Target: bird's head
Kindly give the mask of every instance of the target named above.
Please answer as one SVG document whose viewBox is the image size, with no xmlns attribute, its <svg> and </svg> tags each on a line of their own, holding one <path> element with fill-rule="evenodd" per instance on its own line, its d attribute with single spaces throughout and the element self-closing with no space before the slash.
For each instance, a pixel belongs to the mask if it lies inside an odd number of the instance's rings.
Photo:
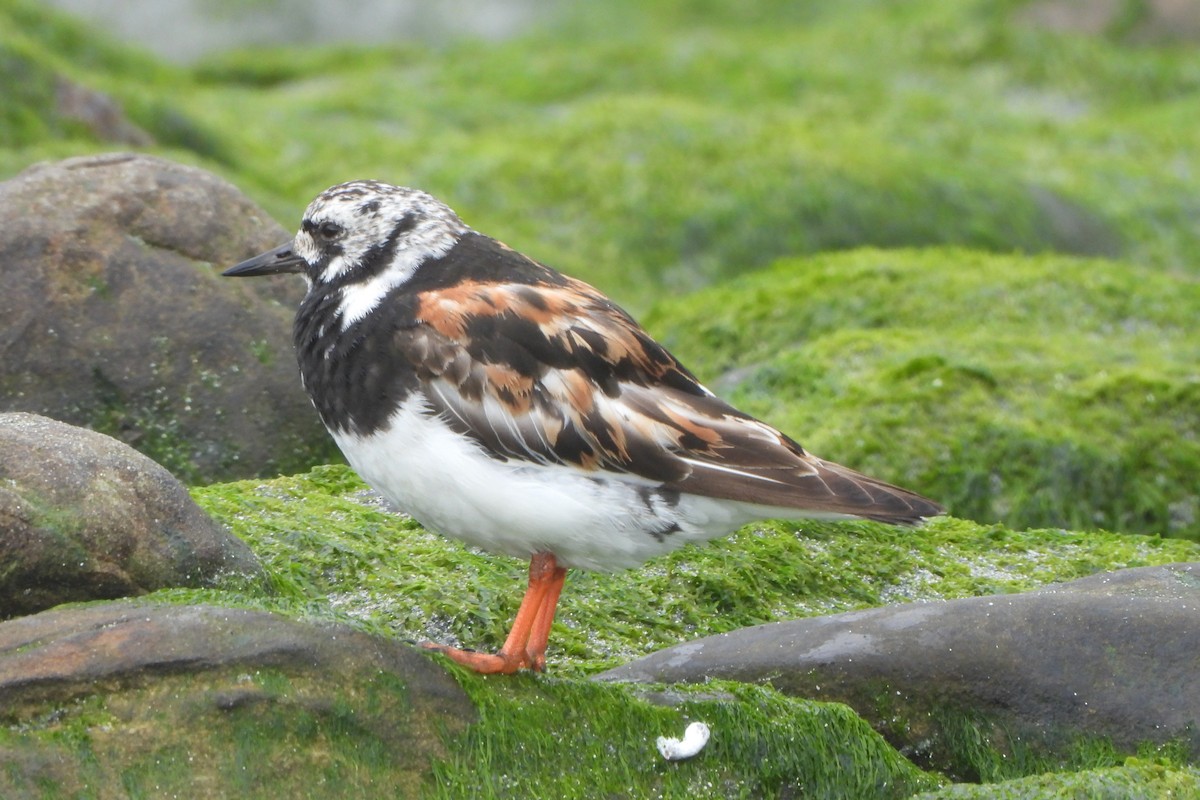
<svg viewBox="0 0 1200 800">
<path fill-rule="evenodd" d="M 385 283 L 394 287 L 407 281 L 423 261 L 444 255 L 467 228 L 450 208 L 423 191 L 362 179 L 334 186 L 318 195 L 306 210 L 299 230 L 292 242 L 247 260 L 225 271 L 222 275 L 240 277 L 299 272 L 311 287 L 319 285 L 351 288 L 356 285 Z"/>
</svg>

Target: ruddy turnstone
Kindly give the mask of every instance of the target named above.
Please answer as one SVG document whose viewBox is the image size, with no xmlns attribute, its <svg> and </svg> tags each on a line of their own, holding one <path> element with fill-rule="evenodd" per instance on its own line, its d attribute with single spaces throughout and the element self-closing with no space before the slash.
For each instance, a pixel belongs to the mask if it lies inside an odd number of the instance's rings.
<svg viewBox="0 0 1200 800">
<path fill-rule="evenodd" d="M 371 181 L 356 181 L 331 187 L 310 203 L 294 241 L 226 270 L 228 277 L 298 272 L 308 284 L 293 330 L 302 382 L 325 425 L 358 475 L 429 529 L 495 552 L 530 558 L 528 588 L 507 639 L 497 655 L 427 644 L 479 673 L 510 673 L 522 668 L 544 670 L 546 645 L 567 568 L 606 570 L 632 567 L 691 542 L 703 542 L 764 518 L 869 519 L 909 525 L 942 511 L 933 501 L 812 455 L 787 436 L 718 399 L 628 315 L 593 287 L 561 274 L 468 227 L 449 207 L 423 191 Z"/>
</svg>

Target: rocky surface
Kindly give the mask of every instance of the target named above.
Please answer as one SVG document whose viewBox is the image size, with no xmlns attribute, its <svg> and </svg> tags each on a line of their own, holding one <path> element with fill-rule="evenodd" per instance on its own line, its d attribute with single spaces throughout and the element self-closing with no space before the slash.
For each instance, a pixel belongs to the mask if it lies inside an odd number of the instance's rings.
<svg viewBox="0 0 1200 800">
<path fill-rule="evenodd" d="M 207 606 L 159 606 L 121 602 L 83 608 L 54 610 L 0 624 L 0 719 L 11 728 L 0 746 L 0 797 L 145 796 L 149 797 L 416 796 L 434 758 L 445 754 L 442 736 L 462 730 L 476 715 L 465 693 L 438 663 L 409 646 L 376 638 L 338 624 L 308 624 L 262 612 Z M 359 794 L 369 786 L 381 794 Z"/>
<path fill-rule="evenodd" d="M 1117 0 L 1035 0 L 1017 8 L 1013 17 L 1019 24 L 1056 31 L 1108 37 L 1113 39 L 1142 45 L 1153 44 L 1194 43 L 1200 36 L 1200 5 L 1190 0 L 1145 0 L 1132 9 Z"/>
<path fill-rule="evenodd" d="M 55 111 L 58 116 L 80 123 L 101 141 L 138 147 L 147 147 L 155 144 L 153 137 L 147 132 L 130 121 L 119 104 L 106 94 L 61 76 L 55 76 Z"/>
<path fill-rule="evenodd" d="M 138 594 L 165 587 L 213 585 L 225 577 L 259 581 L 264 574 L 248 547 L 205 514 L 192 500 L 185 487 L 159 465 L 110 437 L 28 413 L 3 413 L 0 422 L 0 618 L 35 612 L 64 602 L 112 598 Z"/>
<path fill-rule="evenodd" d="M 357 669 L 387 670 L 404 674 L 417 703 L 441 704 L 466 719 L 471 716 L 458 686 L 437 663 L 413 647 L 380 639 L 334 623 L 304 623 L 261 611 L 209 606 L 146 605 L 125 601 L 78 608 L 58 609 L 0 623 L 0 697 L 9 715 L 28 700 L 62 702 L 92 691 L 97 683 L 133 686 L 185 670 L 193 673 L 230 666 L 246 670 L 277 668 L 287 671 Z M 248 687 L 210 699 L 223 706 L 256 701 L 255 692 Z"/>
<path fill-rule="evenodd" d="M 287 281 L 239 282 L 220 280 L 217 270 L 285 241 L 289 235 L 231 185 L 203 171 L 146 155 L 110 154 L 36 165 L 0 185 L 0 213 L 7 222 L 0 234 L 0 278 L 7 289 L 0 296 L 0 411 L 30 411 L 109 433 L 138 448 L 188 480 L 241 477 L 312 464 L 332 450 L 299 384 L 290 341 L 291 317 L 302 288 Z"/>
<path fill-rule="evenodd" d="M 606 681 L 697 682 L 718 678 L 769 684 L 786 693 L 816 699 L 846 702 L 886 735 L 900 750 L 931 766 L 956 772 L 945 749 L 951 718 L 992 721 L 992 745 L 1015 756 L 1033 751 L 1066 752 L 1083 738 L 1105 739 L 1126 750 L 1143 743 L 1183 739 L 1194 758 L 1200 747 L 1200 563 L 1118 570 L 1027 593 L 901 605 L 753 627 L 672 647 L 597 676 Z"/>
<path fill-rule="evenodd" d="M 301 622 L 264 612 L 211 606 L 163 606 L 131 601 L 47 612 L 0 624 L 0 796 L 8 800 L 54 797 L 347 797 L 691 797 L 753 797 L 805 796 L 903 798 L 939 783 L 902 758 L 845 706 L 798 701 L 760 687 L 732 687 L 721 693 L 678 690 L 668 703 L 648 703 L 626 687 L 531 676 L 484 677 L 447 671 L 439 657 L 338 624 Z M 688 762 L 667 764 L 654 747 L 657 735 L 677 736 L 691 719 L 707 719 L 717 730 L 709 747 Z M 771 753 L 768 769 L 748 753 Z"/>
</svg>

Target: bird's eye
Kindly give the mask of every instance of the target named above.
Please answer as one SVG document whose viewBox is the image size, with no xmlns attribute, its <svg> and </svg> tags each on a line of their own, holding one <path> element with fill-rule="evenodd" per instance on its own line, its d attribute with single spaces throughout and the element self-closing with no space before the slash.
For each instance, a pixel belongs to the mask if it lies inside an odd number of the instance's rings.
<svg viewBox="0 0 1200 800">
<path fill-rule="evenodd" d="M 339 225 L 330 221 L 326 221 L 317 226 L 315 232 L 318 238 L 325 242 L 331 242 L 340 238 L 343 233 L 343 228 Z"/>
</svg>

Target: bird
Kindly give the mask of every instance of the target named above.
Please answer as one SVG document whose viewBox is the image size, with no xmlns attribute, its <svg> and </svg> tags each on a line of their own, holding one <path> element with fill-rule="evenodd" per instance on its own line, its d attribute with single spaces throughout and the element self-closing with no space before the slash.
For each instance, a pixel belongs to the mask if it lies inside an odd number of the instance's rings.
<svg viewBox="0 0 1200 800">
<path fill-rule="evenodd" d="M 544 672 L 550 631 L 568 569 L 611 570 L 631 568 L 690 543 L 705 542 L 762 519 L 863 519 L 913 526 L 944 511 L 935 501 L 808 453 L 797 441 L 718 398 L 618 305 L 587 283 L 567 276 L 466 225 L 450 207 L 423 191 L 366 179 L 331 186 L 309 204 L 293 240 L 223 271 L 232 278 L 297 272 L 308 286 L 294 319 L 293 337 L 302 385 L 346 460 L 364 481 L 427 529 L 491 552 L 530 559 L 527 589 L 500 651 L 488 653 L 429 642 L 427 647 L 478 673 Z"/>
</svg>

